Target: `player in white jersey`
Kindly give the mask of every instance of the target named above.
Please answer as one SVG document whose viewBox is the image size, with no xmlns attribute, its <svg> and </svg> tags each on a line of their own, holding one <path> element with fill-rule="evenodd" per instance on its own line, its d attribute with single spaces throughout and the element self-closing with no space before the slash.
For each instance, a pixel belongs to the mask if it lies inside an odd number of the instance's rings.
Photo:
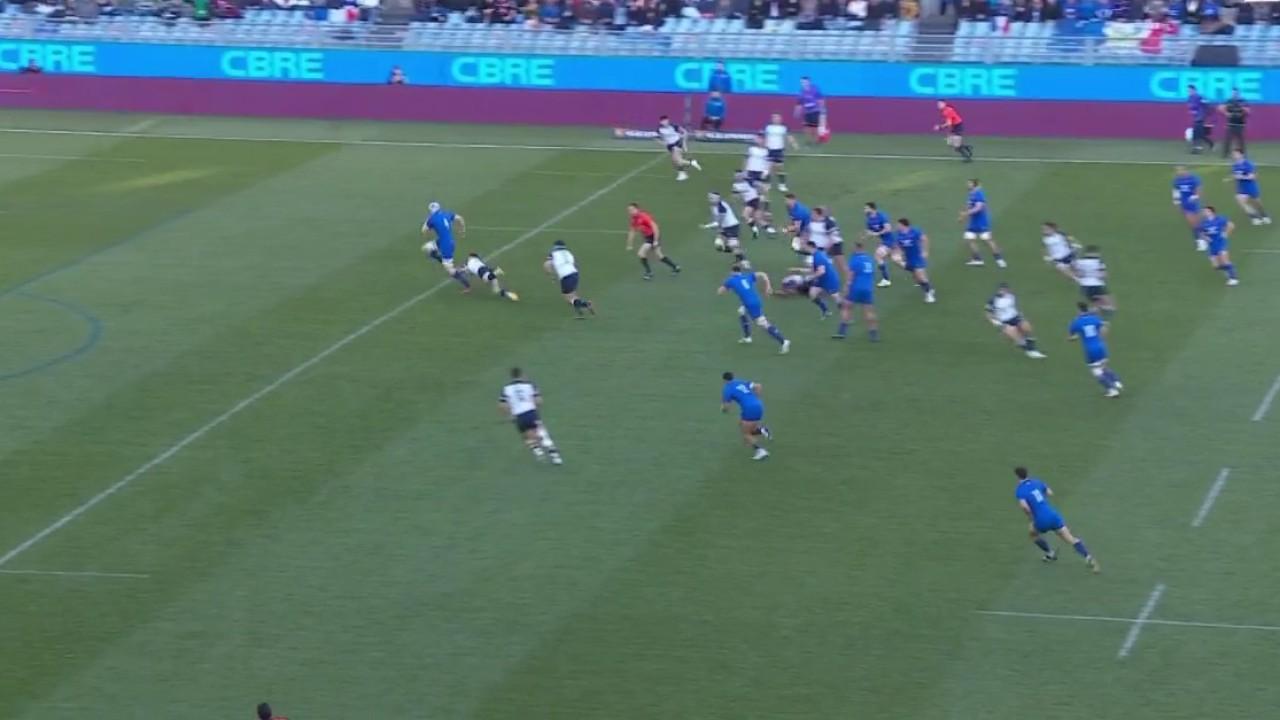
<svg viewBox="0 0 1280 720">
<path fill-rule="evenodd" d="M 1012 292 L 1008 283 L 1000 283 L 996 293 L 986 304 L 986 314 L 990 322 L 1019 347 L 1029 359 L 1042 359 L 1047 357 L 1037 349 L 1032 326 L 1018 310 L 1016 297 Z"/>
<path fill-rule="evenodd" d="M 742 171 L 735 174 L 732 190 L 742 203 L 742 213 L 752 233 L 753 238 L 758 238 L 760 226 L 769 234 L 774 235 L 776 231 L 771 222 L 770 214 L 767 209 L 767 204 L 761 196 L 754 183 L 750 182 Z"/>
<path fill-rule="evenodd" d="M 549 458 L 554 465 L 563 465 L 563 460 L 539 415 L 541 396 L 536 386 L 524 376 L 520 368 L 512 368 L 510 375 L 511 379 L 501 390 L 498 402 L 501 411 L 510 416 L 517 430 L 536 459 Z"/>
<path fill-rule="evenodd" d="M 1042 226 L 1042 238 L 1046 253 L 1043 259 L 1048 263 L 1052 264 L 1057 270 L 1070 279 L 1075 280 L 1075 275 L 1073 267 L 1079 247 L 1070 236 L 1063 233 L 1054 222 L 1045 222 Z"/>
<path fill-rule="evenodd" d="M 664 115 L 659 118 L 657 129 L 658 141 L 664 145 L 677 172 L 676 180 L 683 181 L 689 178 L 686 171 L 689 166 L 700 171 L 701 167 L 697 160 L 686 157 L 688 151 L 686 130 L 678 125 L 672 122 L 669 116 Z"/>
<path fill-rule="evenodd" d="M 1075 278 L 1088 302 L 1105 317 L 1115 312 L 1115 304 L 1107 286 L 1108 270 L 1097 246 L 1087 246 L 1075 261 L 1073 269 Z"/>
<path fill-rule="evenodd" d="M 784 193 L 788 192 L 787 177 L 784 167 L 785 157 L 785 152 L 788 146 L 793 149 L 798 149 L 798 144 L 783 121 L 782 115 L 776 113 L 771 116 L 770 123 L 764 128 L 765 145 L 772 168 L 772 172 L 778 179 L 778 190 Z"/>
<path fill-rule="evenodd" d="M 770 173 L 769 151 L 766 146 L 766 139 L 764 134 L 757 134 L 754 143 L 748 146 L 743 167 L 743 171 L 749 181 L 756 185 L 761 195 L 767 198 L 770 186 L 768 181 Z"/>
<path fill-rule="evenodd" d="M 556 240 L 543 266 L 548 273 L 555 275 L 558 279 L 562 295 L 573 308 L 578 319 L 584 319 L 584 311 L 596 314 L 593 304 L 588 300 L 581 298 L 577 293 L 580 277 L 575 257 L 562 240 Z"/>
<path fill-rule="evenodd" d="M 504 298 L 514 302 L 519 300 L 518 295 L 514 292 L 505 289 L 498 278 L 504 274 L 501 268 L 489 266 L 478 253 L 470 253 L 466 262 L 466 268 L 471 274 L 489 285 L 494 293 Z"/>
<path fill-rule="evenodd" d="M 849 280 L 847 263 L 844 262 L 843 239 L 838 224 L 827 208 L 822 206 L 815 206 L 812 211 L 808 232 L 808 239 L 813 242 L 833 259 L 841 278 L 842 287 L 847 286 Z"/>
<path fill-rule="evenodd" d="M 745 256 L 740 246 L 740 223 L 732 208 L 718 192 L 709 192 L 708 197 L 711 220 L 702 227 L 707 228 L 715 228 L 718 232 L 713 244 L 718 252 L 733 253 L 738 260 L 742 260 Z"/>
</svg>

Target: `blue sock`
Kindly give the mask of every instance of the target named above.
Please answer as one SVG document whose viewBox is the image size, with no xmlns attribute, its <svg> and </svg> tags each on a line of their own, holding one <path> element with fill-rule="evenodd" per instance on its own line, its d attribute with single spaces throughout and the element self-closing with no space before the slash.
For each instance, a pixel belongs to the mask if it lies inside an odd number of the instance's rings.
<svg viewBox="0 0 1280 720">
<path fill-rule="evenodd" d="M 979 252 L 973 252 L 971 256 L 971 259 L 976 261 L 980 261 L 982 260 L 981 256 Z"/>
<path fill-rule="evenodd" d="M 456 280 L 465 288 L 470 288 L 470 282 L 462 271 L 455 271 L 452 276 Z"/>
<path fill-rule="evenodd" d="M 1118 377 L 1112 370 L 1108 369 L 1104 371 L 1103 377 L 1108 386 L 1114 386 L 1120 382 Z"/>
<path fill-rule="evenodd" d="M 751 334 L 751 327 L 748 318 L 744 315 L 740 314 L 738 317 L 740 322 L 741 329 L 744 337 L 750 338 Z"/>
<path fill-rule="evenodd" d="M 921 290 L 927 295 L 932 289 L 931 283 L 927 281 L 924 281 L 920 283 Z"/>
<path fill-rule="evenodd" d="M 1227 263 L 1220 268 L 1227 274 L 1228 278 L 1233 279 L 1237 279 L 1236 269 L 1233 263 Z"/>
<path fill-rule="evenodd" d="M 1082 540 L 1078 540 L 1073 546 L 1075 550 L 1081 557 L 1088 558 L 1090 555 Z"/>
<path fill-rule="evenodd" d="M 842 321 L 839 325 L 836 335 L 843 336 L 847 334 L 849 323 Z"/>
<path fill-rule="evenodd" d="M 881 262 L 879 265 L 880 272 L 884 280 L 889 280 L 889 271 L 887 263 Z"/>
<path fill-rule="evenodd" d="M 820 312 L 825 316 L 828 312 L 828 308 L 825 302 L 822 297 L 818 297 L 813 299 L 814 304 L 816 304 L 820 310 Z"/>
<path fill-rule="evenodd" d="M 871 328 L 868 332 L 869 339 L 873 342 L 878 342 L 879 338 L 879 333 L 878 328 Z"/>
<path fill-rule="evenodd" d="M 1047 541 L 1042 538 L 1037 538 L 1033 541 L 1035 545 L 1047 555 L 1052 554 L 1052 550 Z"/>
<path fill-rule="evenodd" d="M 775 325 L 770 325 L 767 329 L 768 334 L 780 343 L 785 342 L 785 338 Z"/>
<path fill-rule="evenodd" d="M 1108 372 L 1104 371 L 1099 375 L 1096 376 L 1097 381 L 1106 389 L 1110 389 L 1112 385 L 1112 382 Z"/>
</svg>

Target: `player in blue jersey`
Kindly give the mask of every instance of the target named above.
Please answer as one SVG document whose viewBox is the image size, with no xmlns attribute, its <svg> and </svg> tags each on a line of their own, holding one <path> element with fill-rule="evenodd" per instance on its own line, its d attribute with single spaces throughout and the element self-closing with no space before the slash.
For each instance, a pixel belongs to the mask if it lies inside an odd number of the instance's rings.
<svg viewBox="0 0 1280 720">
<path fill-rule="evenodd" d="M 1229 237 L 1236 227 L 1227 217 L 1217 214 L 1214 206 L 1205 206 L 1202 212 L 1202 220 L 1198 229 L 1212 266 L 1226 274 L 1228 286 L 1235 286 L 1239 284 L 1237 273 L 1229 255 Z"/>
<path fill-rule="evenodd" d="M 812 220 L 812 214 L 809 208 L 799 201 L 794 193 L 786 193 L 785 198 L 785 204 L 788 212 L 789 222 L 787 231 L 793 238 L 792 244 L 794 249 L 799 252 L 807 238 L 809 226 Z"/>
<path fill-rule="evenodd" d="M 760 445 L 760 438 L 771 439 L 773 434 L 763 422 L 764 406 L 760 397 L 761 385 L 745 380 L 736 379 L 732 372 L 726 372 L 721 376 L 725 383 L 722 389 L 721 411 L 726 413 L 734 402 L 739 406 L 740 418 L 740 426 L 745 443 L 754 450 L 752 460 L 763 460 L 771 454 Z"/>
<path fill-rule="evenodd" d="M 805 244 L 806 252 L 810 256 L 812 263 L 811 287 L 809 296 L 812 301 L 820 309 L 820 317 L 824 319 L 830 316 L 830 311 L 824 299 L 830 297 L 838 303 L 841 284 L 840 275 L 836 267 L 836 263 L 825 249 L 820 248 L 814 239 L 810 239 Z"/>
<path fill-rule="evenodd" d="M 984 265 L 978 244 L 979 239 L 985 242 L 993 256 L 995 264 L 1001 268 L 1008 267 L 1000 248 L 992 237 L 990 211 L 985 192 L 977 178 L 969 179 L 966 206 L 960 213 L 960 219 L 966 226 L 964 237 L 970 247 L 971 257 L 966 264 L 972 266 L 980 266 Z"/>
<path fill-rule="evenodd" d="M 1174 205 L 1183 215 L 1191 231 L 1193 240 L 1198 250 L 1204 251 L 1198 229 L 1200 222 L 1200 193 L 1201 181 L 1198 175 L 1194 174 L 1186 166 L 1178 166 L 1175 170 L 1172 186 L 1172 200 Z"/>
<path fill-rule="evenodd" d="M 1064 542 L 1069 544 L 1085 561 L 1088 567 L 1095 573 L 1100 572 L 1100 565 L 1088 550 L 1083 541 L 1072 534 L 1059 512 L 1052 504 L 1050 500 L 1053 494 L 1050 488 L 1038 478 L 1030 476 L 1026 467 L 1017 467 L 1014 471 L 1017 478 L 1015 494 L 1019 506 L 1029 520 L 1029 532 L 1032 542 L 1042 552 L 1045 563 L 1057 560 L 1057 554 L 1043 537 L 1046 533 L 1054 533 Z"/>
<path fill-rule="evenodd" d="M 912 226 L 909 219 L 904 217 L 899 219 L 895 239 L 896 244 L 902 254 L 904 269 L 911 274 L 924 294 L 924 300 L 927 304 L 936 302 L 936 296 L 927 273 L 929 241 L 928 236 L 920 229 Z"/>
<path fill-rule="evenodd" d="M 748 344 L 752 342 L 752 322 L 761 327 L 780 344 L 780 353 L 785 354 L 790 350 L 790 341 L 785 338 L 775 325 L 769 322 L 763 312 L 763 301 L 756 287 L 757 283 L 762 284 L 766 295 L 772 294 L 772 288 L 768 277 L 765 273 L 752 271 L 744 261 L 731 266 L 731 273 L 717 290 L 720 295 L 732 291 L 740 301 L 738 312 L 742 335 L 740 343 Z"/>
<path fill-rule="evenodd" d="M 1240 206 L 1250 217 L 1253 225 L 1271 224 L 1271 218 L 1262 205 L 1260 192 L 1255 165 L 1247 158 L 1243 151 L 1237 149 L 1232 152 L 1233 159 L 1231 180 L 1235 181 L 1236 199 Z"/>
<path fill-rule="evenodd" d="M 868 329 L 869 339 L 873 342 L 879 341 L 879 330 L 878 319 L 874 305 L 874 292 L 876 272 L 875 263 L 870 255 L 866 253 L 864 243 L 855 241 L 853 254 L 847 259 L 850 277 L 841 306 L 841 320 L 838 331 L 831 337 L 842 340 L 846 338 L 851 321 L 854 306 L 861 306 Z"/>
<path fill-rule="evenodd" d="M 887 261 L 892 260 L 900 265 L 902 264 L 901 254 L 897 247 L 894 231 L 889 215 L 878 208 L 876 203 L 869 202 L 864 205 L 865 225 L 866 229 L 865 236 L 870 240 L 876 241 L 875 256 L 881 276 L 878 287 L 889 287 L 891 283 Z"/>
<path fill-rule="evenodd" d="M 435 239 L 427 241 L 422 248 L 429 258 L 440 263 L 449 276 L 461 284 L 464 293 L 470 291 L 470 284 L 464 271 L 453 266 L 456 249 L 456 243 L 453 232 L 456 225 L 459 234 L 465 234 L 465 221 L 462 216 L 441 207 L 438 202 L 431 202 L 428 207 L 429 213 L 422 226 L 422 232 L 424 236 L 430 237 L 429 233 L 434 235 Z"/>
<path fill-rule="evenodd" d="M 1086 302 L 1078 302 L 1077 306 L 1079 313 L 1069 326 L 1069 341 L 1081 341 L 1085 362 L 1091 373 L 1104 389 L 1106 398 L 1118 397 L 1124 387 L 1116 373 L 1108 367 L 1109 356 L 1105 338 L 1107 330 L 1106 322 L 1095 314 Z"/>
</svg>

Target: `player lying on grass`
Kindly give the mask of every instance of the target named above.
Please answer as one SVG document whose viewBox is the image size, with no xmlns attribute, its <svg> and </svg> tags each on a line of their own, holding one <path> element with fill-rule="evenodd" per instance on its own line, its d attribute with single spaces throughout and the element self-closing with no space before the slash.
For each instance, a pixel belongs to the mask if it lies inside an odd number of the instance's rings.
<svg viewBox="0 0 1280 720">
<path fill-rule="evenodd" d="M 504 288 L 499 279 L 504 274 L 502 268 L 489 266 L 478 253 L 469 253 L 465 269 L 473 275 L 490 286 L 491 290 L 499 296 L 514 302 L 520 300 L 517 294 Z"/>
</svg>

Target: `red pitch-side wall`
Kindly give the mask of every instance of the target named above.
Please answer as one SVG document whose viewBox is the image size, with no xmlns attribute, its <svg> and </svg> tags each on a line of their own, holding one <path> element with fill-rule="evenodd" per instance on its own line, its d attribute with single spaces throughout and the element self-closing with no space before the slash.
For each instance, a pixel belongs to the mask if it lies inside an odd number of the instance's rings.
<svg viewBox="0 0 1280 720">
<path fill-rule="evenodd" d="M 328 84 L 249 81 L 98 77 L 54 75 L 13 75 L 0 81 L 0 107 L 148 113 L 467 123 L 495 123 L 650 127 L 659 114 L 684 117 L 687 95 L 679 94 Z M 1165 103 L 965 100 L 958 102 L 966 120 L 966 130 L 972 135 L 1180 139 L 1188 122 L 1184 106 Z M 936 113 L 931 99 L 828 98 L 832 131 L 866 133 L 926 133 L 935 121 Z M 757 128 L 771 112 L 790 113 L 792 99 L 784 96 L 736 95 L 729 98 L 729 128 Z M 1280 140 L 1280 106 L 1255 105 L 1250 124 L 1251 139 Z M 702 97 L 694 97 L 691 110 L 700 113 Z"/>
</svg>

